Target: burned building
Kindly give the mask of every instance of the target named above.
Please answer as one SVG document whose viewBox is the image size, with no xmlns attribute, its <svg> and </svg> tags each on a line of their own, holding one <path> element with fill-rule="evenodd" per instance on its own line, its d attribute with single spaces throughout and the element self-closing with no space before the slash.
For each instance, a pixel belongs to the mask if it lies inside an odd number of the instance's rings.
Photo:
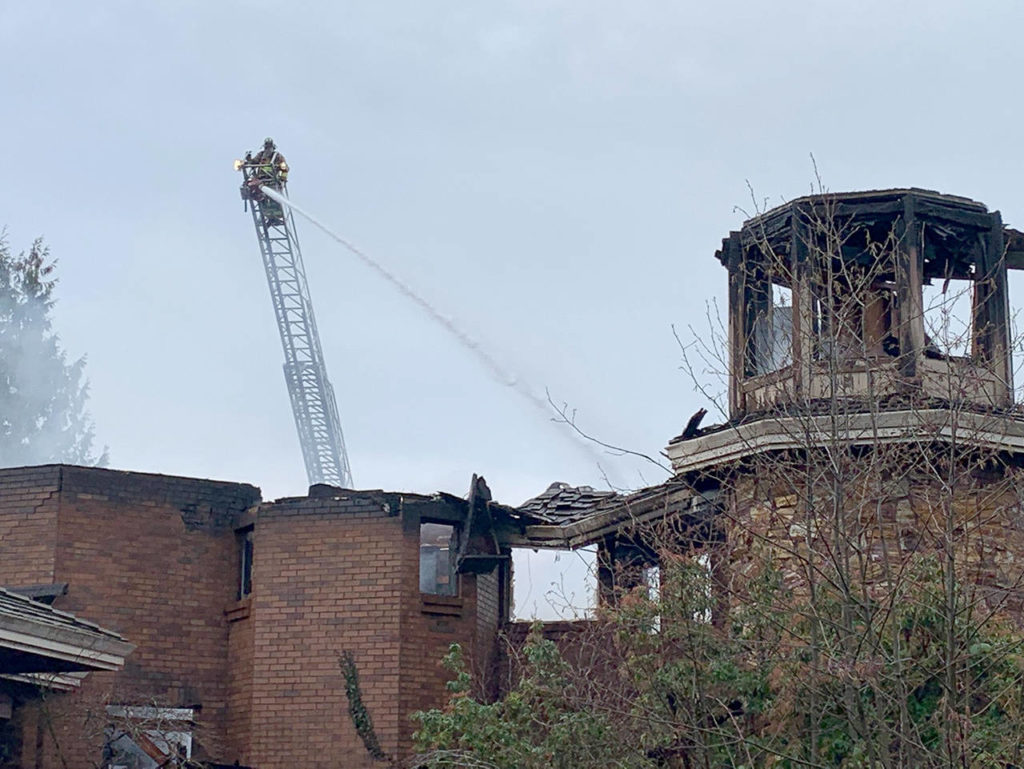
<svg viewBox="0 0 1024 769">
<path fill-rule="evenodd" d="M 442 703 L 446 673 L 439 664 L 452 641 L 464 644 L 481 667 L 491 664 L 497 630 L 509 616 L 509 551 L 495 542 L 485 483 L 475 480 L 472 498 L 313 487 L 308 496 L 262 503 L 258 489 L 242 484 L 57 465 L 0 471 L 0 583 L 12 587 L 64 584 L 53 604 L 62 611 L 74 611 L 118 632 L 137 646 L 120 673 L 94 673 L 72 696 L 48 699 L 24 728 L 43 718 L 49 724 L 36 749 L 36 732 L 11 742 L 33 746 L 11 765 L 95 767 L 110 739 L 109 724 L 139 722 L 143 738 L 155 717 L 176 734 L 187 734 L 189 756 L 215 764 L 267 767 L 365 765 L 373 763 L 349 716 L 341 657 L 350 654 L 357 667 L 363 699 L 382 749 L 397 756 L 409 752 L 412 712 Z M 139 766 L 164 765 L 151 747 L 151 764 L 140 758 Z"/>
<path fill-rule="evenodd" d="M 552 635 L 567 651 L 566 689 L 578 697 L 569 714 L 596 713 L 638 760 L 652 766 L 855 766 L 1018 765 L 1020 756 L 1019 661 L 1024 615 L 1024 414 L 1016 403 L 1007 271 L 1024 266 L 1022 236 L 980 203 L 922 189 L 810 195 L 751 218 L 724 240 L 717 257 L 728 273 L 729 298 L 722 336 L 695 340 L 703 364 L 721 358 L 720 423 L 704 427 L 701 409 L 666 449 L 673 475 L 665 483 L 625 496 L 602 496 L 556 487 L 538 503 L 540 509 L 573 516 L 565 541 L 601 520 L 613 523 L 600 534 L 601 600 L 619 605 L 599 613 L 596 632 Z M 611 670 L 601 691 L 587 683 Z"/>
<path fill-rule="evenodd" d="M 1015 403 L 1007 270 L 1024 268 L 1024 237 L 981 203 L 917 188 L 807 196 L 756 216 L 725 238 L 716 256 L 728 274 L 728 311 L 722 360 L 727 388 L 721 407 L 724 422 L 702 428 L 703 409 L 667 447 L 673 478 L 632 495 L 595 499 L 574 513 L 583 520 L 605 517 L 617 521 L 600 537 L 603 600 L 644 585 L 644 570 L 657 567 L 659 547 L 701 554 L 723 595 L 729 594 L 757 551 L 771 550 L 791 586 L 807 580 L 799 574 L 828 530 L 857 554 L 866 590 L 884 589 L 886 565 L 915 554 L 944 548 L 959 573 L 994 610 L 1024 611 L 1018 555 L 1024 548 L 1020 467 L 1024 464 L 1024 417 Z"/>
<path fill-rule="evenodd" d="M 498 697 L 507 639 L 522 639 L 526 622 L 511 626 L 511 551 L 514 546 L 564 548 L 595 542 L 636 518 L 609 493 L 585 491 L 578 506 L 565 503 L 582 492 L 559 484 L 518 510 L 493 501 L 483 478 L 473 478 L 468 496 L 418 494 L 313 486 L 306 496 L 263 502 L 258 488 L 245 484 L 59 465 L 0 470 L 0 584 L 46 596 L 60 612 L 74 612 L 109 627 L 110 644 L 135 647 L 119 672 L 95 672 L 65 697 L 23 697 L 20 718 L 3 722 L 12 767 L 160 766 L 181 756 L 208 766 L 292 767 L 299 759 L 307 766 L 373 766 L 373 754 L 406 757 L 412 752 L 412 713 L 444 704 L 449 673 L 440 664 L 451 643 L 462 644 L 483 689 Z M 354 670 L 371 731 L 356 728 L 346 690 Z M 607 514 L 593 507 L 601 499 L 616 508 Z"/>
<path fill-rule="evenodd" d="M 666 448 L 673 472 L 669 481 L 626 495 L 558 484 L 516 509 L 493 501 L 482 479 L 474 478 L 467 497 L 312 486 L 306 496 L 264 502 L 251 485 L 59 465 L 0 470 L 0 584 L 10 588 L 68 586 L 54 592 L 54 607 L 96 621 L 136 646 L 121 672 L 93 672 L 74 695 L 49 700 L 36 716 L 48 724 L 44 737 L 31 736 L 33 766 L 92 766 L 105 751 L 137 752 L 141 766 L 158 766 L 172 748 L 215 767 L 373 766 L 373 754 L 406 757 L 412 752 L 412 712 L 442 704 L 447 676 L 439 662 L 453 641 L 464 646 L 483 689 L 500 695 L 504 640 L 522 639 L 523 628 L 510 625 L 511 548 L 598 548 L 599 601 L 610 604 L 650 583 L 666 550 L 701 559 L 722 597 L 723 612 L 758 551 L 772 550 L 790 587 L 802 584 L 801 570 L 829 530 L 855 549 L 866 589 L 886 590 L 886 563 L 944 545 L 987 605 L 1023 614 L 1024 524 L 1019 468 L 1024 464 L 1024 417 L 1015 406 L 1006 270 L 1024 266 L 1024 238 L 980 203 L 919 189 L 807 196 L 753 218 L 726 238 L 716 256 L 728 272 L 729 298 L 725 360 L 728 387 L 720 425 L 702 426 L 700 412 Z M 557 623 L 549 633 L 570 647 L 576 625 Z M 174 738 L 145 747 L 154 719 Z M 356 674 L 363 704 L 358 719 L 348 713 Z"/>
<path fill-rule="evenodd" d="M 518 510 L 495 502 L 482 478 L 473 477 L 469 495 L 418 494 L 312 486 L 306 496 L 263 502 L 258 488 L 245 484 L 61 465 L 0 469 L 0 584 L 52 600 L 56 611 L 77 613 L 101 624 L 121 653 L 135 645 L 122 670 L 93 673 L 65 697 L 22 697 L 19 719 L 3 721 L 12 767 L 162 766 L 184 757 L 207 766 L 292 767 L 299 759 L 307 766 L 373 766 L 373 754 L 406 757 L 412 752 L 412 713 L 444 704 L 449 673 L 440 664 L 451 643 L 461 643 L 486 694 L 499 696 L 506 638 L 523 638 L 523 623 L 511 630 L 511 547 L 567 548 L 595 542 L 635 518 L 618 505 L 609 515 L 592 507 L 596 500 L 616 501 L 615 494 L 585 491 L 579 505 L 565 505 L 570 488 L 560 484 Z M 367 720 L 353 719 L 347 689 L 355 672 Z"/>
</svg>

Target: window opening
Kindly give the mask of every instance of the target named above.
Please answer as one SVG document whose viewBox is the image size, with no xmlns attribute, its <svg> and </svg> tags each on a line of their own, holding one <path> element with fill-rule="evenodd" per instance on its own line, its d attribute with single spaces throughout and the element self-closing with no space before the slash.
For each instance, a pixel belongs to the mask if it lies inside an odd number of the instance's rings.
<svg viewBox="0 0 1024 769">
<path fill-rule="evenodd" d="M 868 276 L 859 276 L 850 269 L 844 281 L 833 280 L 830 293 L 821 285 L 816 285 L 811 307 L 811 331 L 818 338 L 813 352 L 817 360 L 828 360 L 834 356 L 837 361 L 860 360 L 868 356 L 899 356 L 899 342 L 894 325 L 894 310 L 896 306 L 896 288 L 894 282 L 883 276 L 868 283 Z M 849 280 L 854 280 L 856 286 L 848 286 Z"/>
<path fill-rule="evenodd" d="M 647 590 L 647 596 L 652 605 L 658 608 L 652 619 L 649 632 L 654 633 L 660 632 L 661 628 L 661 583 L 660 566 L 656 564 L 644 568 L 643 573 L 643 580 Z"/>
<path fill-rule="evenodd" d="M 765 374 L 782 369 L 792 364 L 792 345 L 793 331 L 792 314 L 793 310 L 792 291 L 788 287 L 772 283 L 770 300 L 766 308 L 755 317 L 753 329 L 754 353 L 754 375 Z"/>
<path fill-rule="evenodd" d="M 428 595 L 453 596 L 457 595 L 457 580 L 455 559 L 456 549 L 456 529 L 454 525 L 429 522 L 425 522 L 420 525 L 419 575 L 420 592 Z"/>
<path fill-rule="evenodd" d="M 252 593 L 252 577 L 254 546 L 253 539 L 254 529 L 251 527 L 239 532 L 239 589 L 238 594 L 239 600 L 246 597 Z"/>
<path fill-rule="evenodd" d="M 598 558 L 596 545 L 574 550 L 535 550 L 524 548 L 513 548 L 512 613 L 516 620 L 555 620 L 592 618 L 598 604 Z"/>
<path fill-rule="evenodd" d="M 894 357 L 899 355 L 899 340 L 897 339 L 893 313 L 896 305 L 896 288 L 894 283 L 888 280 L 878 280 L 873 284 L 865 300 L 863 311 L 864 343 L 866 352 L 873 355 L 885 355 Z"/>
<path fill-rule="evenodd" d="M 708 624 L 712 622 L 713 593 L 712 589 L 713 579 L 713 569 L 711 556 L 709 552 L 705 551 L 696 556 L 695 561 L 701 578 L 699 584 L 703 605 L 697 607 L 694 613 L 694 620 L 703 623 Z"/>
<path fill-rule="evenodd" d="M 924 312 L 925 355 L 931 357 L 968 357 L 972 353 L 974 286 L 971 280 L 938 279 L 922 285 L 922 304 Z"/>
</svg>

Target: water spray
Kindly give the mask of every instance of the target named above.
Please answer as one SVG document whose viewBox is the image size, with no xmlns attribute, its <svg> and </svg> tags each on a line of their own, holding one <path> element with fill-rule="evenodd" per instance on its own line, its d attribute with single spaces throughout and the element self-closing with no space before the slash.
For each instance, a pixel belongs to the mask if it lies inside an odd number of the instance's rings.
<svg viewBox="0 0 1024 769">
<path fill-rule="evenodd" d="M 550 405 L 546 400 L 538 396 L 521 377 L 515 375 L 500 364 L 498 360 L 454 322 L 452 318 L 443 314 L 411 287 L 379 262 L 333 231 L 311 214 L 274 189 L 263 185 L 260 191 L 270 198 L 299 214 L 358 258 L 418 306 L 432 319 L 456 339 L 461 346 L 473 355 L 498 382 L 513 390 L 544 416 L 548 424 L 552 423 Z M 574 445 L 585 453 L 590 461 L 600 462 L 601 457 L 592 445 L 575 435 L 559 429 L 559 435 L 571 435 Z"/>
</svg>

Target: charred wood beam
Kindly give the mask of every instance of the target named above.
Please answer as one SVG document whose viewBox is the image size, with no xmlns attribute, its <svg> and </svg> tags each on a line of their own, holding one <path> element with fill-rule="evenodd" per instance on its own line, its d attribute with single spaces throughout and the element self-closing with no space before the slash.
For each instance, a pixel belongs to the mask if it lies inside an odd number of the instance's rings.
<svg viewBox="0 0 1024 769">
<path fill-rule="evenodd" d="M 982 231 L 989 231 L 992 221 L 992 215 L 983 209 L 973 211 L 967 210 L 961 205 L 954 206 L 915 196 L 916 202 L 916 211 L 918 218 L 924 221 L 936 220 L 948 222 Z"/>
<path fill-rule="evenodd" d="M 1003 231 L 1004 246 L 1005 254 L 1005 261 L 1007 269 L 1024 269 L 1024 233 L 1012 228 L 1006 227 Z"/>
<path fill-rule="evenodd" d="M 743 266 L 739 233 L 732 232 L 724 245 L 729 278 L 728 290 L 729 294 L 729 352 L 730 412 L 734 417 L 743 411 L 743 400 L 742 381 L 746 372 L 746 359 L 747 339 L 744 331 L 746 314 Z"/>
<path fill-rule="evenodd" d="M 915 196 L 907 195 L 903 200 L 903 215 L 896 223 L 896 232 L 899 242 L 899 251 L 897 255 L 897 274 L 900 354 L 902 374 L 909 377 L 916 376 L 918 359 L 924 347 L 923 313 L 921 288 L 923 265 L 923 255 L 920 247 L 921 235 L 920 225 L 916 217 Z"/>
<path fill-rule="evenodd" d="M 794 384 L 794 392 L 802 392 L 809 379 L 806 375 L 808 369 L 806 363 L 813 359 L 815 343 L 813 301 L 811 286 L 812 279 L 808 256 L 807 232 L 801 216 L 794 205 L 789 253 L 790 257 L 790 272 L 793 277 L 792 340 L 792 353 Z"/>
<path fill-rule="evenodd" d="M 1013 380 L 1012 351 L 1009 336 L 1009 303 L 1004 241 L 1004 232 L 1000 212 L 995 212 L 992 216 L 991 228 L 989 233 L 986 260 L 988 269 L 985 275 L 985 283 L 989 285 L 991 292 L 987 302 L 988 307 L 987 318 L 991 360 L 995 373 L 1006 386 L 1002 394 L 1004 404 L 1013 403 Z"/>
</svg>

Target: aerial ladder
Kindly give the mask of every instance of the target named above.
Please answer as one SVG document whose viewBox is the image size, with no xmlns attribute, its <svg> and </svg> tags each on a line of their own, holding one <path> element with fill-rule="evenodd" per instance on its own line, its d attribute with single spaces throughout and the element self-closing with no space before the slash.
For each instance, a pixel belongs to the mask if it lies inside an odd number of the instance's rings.
<svg viewBox="0 0 1024 769">
<path fill-rule="evenodd" d="M 261 151 L 246 153 L 245 159 L 235 161 L 235 168 L 243 173 L 241 195 L 252 215 L 264 265 L 284 353 L 284 372 L 302 452 L 310 485 L 323 484 L 352 488 L 353 484 L 334 392 L 328 378 L 292 212 L 267 194 L 266 187 L 287 198 L 288 165 L 269 137 Z"/>
</svg>

